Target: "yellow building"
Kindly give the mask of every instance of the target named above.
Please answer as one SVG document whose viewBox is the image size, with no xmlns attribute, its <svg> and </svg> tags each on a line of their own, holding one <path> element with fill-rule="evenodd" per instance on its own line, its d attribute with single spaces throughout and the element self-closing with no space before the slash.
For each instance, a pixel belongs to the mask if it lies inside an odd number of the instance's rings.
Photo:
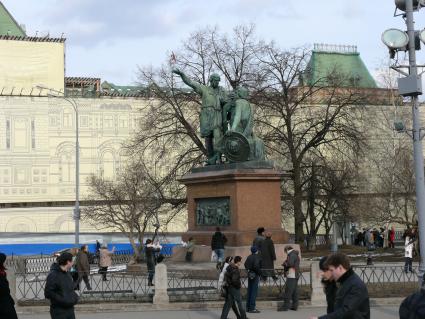
<svg viewBox="0 0 425 319">
<path fill-rule="evenodd" d="M 93 173 L 113 180 L 125 161 L 122 146 L 131 136 L 137 126 L 138 117 L 142 116 L 146 101 L 137 87 L 121 87 L 105 82 L 102 90 L 99 78 L 65 78 L 65 38 L 28 37 L 0 1 L 0 196 L 0 232 L 74 232 L 74 224 L 72 217 L 75 194 L 75 177 L 76 115 L 71 101 L 78 106 L 79 118 L 80 170 L 80 199 L 83 206 L 87 196 L 87 178 Z M 81 221 L 81 232 L 95 231 L 93 228 Z M 65 92 L 72 100 L 51 96 L 51 94 L 60 96 Z"/>
</svg>

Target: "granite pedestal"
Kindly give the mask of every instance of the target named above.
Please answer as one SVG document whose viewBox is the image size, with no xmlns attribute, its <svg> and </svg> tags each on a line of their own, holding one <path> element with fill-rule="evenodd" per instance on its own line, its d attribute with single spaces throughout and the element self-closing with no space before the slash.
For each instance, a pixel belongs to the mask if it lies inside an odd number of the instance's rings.
<svg viewBox="0 0 425 319">
<path fill-rule="evenodd" d="M 197 168 L 193 169 L 190 173 L 182 177 L 180 181 L 187 186 L 188 216 L 188 230 L 182 237 L 185 242 L 192 236 L 195 240 L 196 245 L 204 245 L 210 247 L 211 239 L 217 225 L 199 224 L 197 217 L 197 202 L 201 199 L 228 198 L 230 210 L 230 223 L 218 226 L 228 239 L 226 246 L 235 248 L 251 246 L 252 242 L 256 235 L 257 228 L 261 226 L 272 233 L 272 238 L 275 244 L 284 244 L 288 242 L 289 234 L 282 228 L 281 215 L 281 180 L 284 174 L 280 171 L 274 168 L 271 162 L 264 161 L 262 162 L 247 162 L 235 164 L 227 164 Z"/>
</svg>

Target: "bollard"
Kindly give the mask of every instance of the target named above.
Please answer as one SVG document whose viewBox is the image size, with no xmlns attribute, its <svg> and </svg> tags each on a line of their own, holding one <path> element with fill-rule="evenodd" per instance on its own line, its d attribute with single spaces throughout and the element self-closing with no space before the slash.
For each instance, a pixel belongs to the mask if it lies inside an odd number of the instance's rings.
<svg viewBox="0 0 425 319">
<path fill-rule="evenodd" d="M 15 301 L 15 305 L 17 303 L 16 288 L 16 275 L 15 270 L 12 266 L 11 268 L 6 270 L 7 278 L 7 279 L 9 283 L 10 294 L 14 301 Z"/>
<path fill-rule="evenodd" d="M 311 295 L 311 304 L 315 306 L 325 306 L 327 305 L 326 298 L 323 285 L 321 281 L 321 271 L 319 267 L 319 262 L 312 262 L 311 265 L 310 273 Z"/>
<path fill-rule="evenodd" d="M 157 305 L 164 304 L 168 304 L 169 302 L 169 297 L 167 291 L 168 286 L 167 269 L 166 265 L 163 263 L 158 263 L 155 268 L 155 275 L 154 279 L 155 291 L 153 299 L 153 304 Z"/>
</svg>

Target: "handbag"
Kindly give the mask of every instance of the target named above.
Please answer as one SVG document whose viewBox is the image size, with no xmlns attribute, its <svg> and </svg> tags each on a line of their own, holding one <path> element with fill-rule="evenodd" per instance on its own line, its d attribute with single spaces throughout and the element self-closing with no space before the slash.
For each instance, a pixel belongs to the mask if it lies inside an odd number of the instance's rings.
<svg viewBox="0 0 425 319">
<path fill-rule="evenodd" d="M 217 260 L 217 255 L 215 251 L 212 251 L 211 258 L 211 262 L 216 262 Z"/>
</svg>

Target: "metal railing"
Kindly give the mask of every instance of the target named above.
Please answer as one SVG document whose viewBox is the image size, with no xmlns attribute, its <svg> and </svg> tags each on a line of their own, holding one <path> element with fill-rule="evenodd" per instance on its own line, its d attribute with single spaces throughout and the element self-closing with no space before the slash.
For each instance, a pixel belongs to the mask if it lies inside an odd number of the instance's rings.
<svg viewBox="0 0 425 319">
<path fill-rule="evenodd" d="M 102 274 L 95 273 L 88 276 L 91 288 L 90 291 L 83 280 L 79 285 L 80 291 L 80 302 L 118 300 L 143 300 L 151 298 L 153 294 L 152 287 L 148 286 L 147 274 L 139 273 L 113 272 L 107 274 L 107 280 L 103 281 Z M 16 274 L 16 299 L 22 304 L 45 301 L 44 292 L 48 273 L 41 272 Z"/>
<path fill-rule="evenodd" d="M 80 282 L 81 302 L 136 300 L 148 302 L 153 300 L 154 287 L 148 286 L 148 276 L 147 271 L 137 272 L 130 272 L 120 271 L 107 273 L 107 281 L 103 281 L 102 274 L 95 272 L 91 273 L 88 277 L 92 289 L 88 290 L 84 282 Z M 388 266 L 364 266 L 354 265 L 353 269 L 368 287 L 370 296 L 378 297 L 399 296 L 405 296 L 417 290 L 417 267 L 414 267 L 413 272 L 406 273 L 403 266 L 398 265 Z M 168 271 L 168 293 L 171 301 L 203 301 L 220 299 L 218 280 L 219 274 L 214 270 L 186 270 L 182 271 Z M 48 273 L 44 272 L 24 273 L 16 273 L 16 297 L 20 304 L 47 302 L 44 297 L 44 290 Z M 258 300 L 276 300 L 281 299 L 285 289 L 286 280 L 283 269 L 266 270 L 267 277 L 260 279 L 258 296 Z M 310 269 L 303 269 L 298 282 L 300 299 L 308 299 L 311 294 L 311 274 Z M 248 282 L 246 270 L 241 270 L 242 297 L 246 297 Z"/>
<path fill-rule="evenodd" d="M 399 265 L 373 266 L 362 266 L 354 265 L 353 269 L 366 285 L 380 285 L 384 286 L 390 284 L 397 283 L 401 285 L 408 285 L 413 284 L 417 285 L 418 281 L 418 267 L 413 267 L 413 272 L 405 272 L 404 266 Z"/>
</svg>

